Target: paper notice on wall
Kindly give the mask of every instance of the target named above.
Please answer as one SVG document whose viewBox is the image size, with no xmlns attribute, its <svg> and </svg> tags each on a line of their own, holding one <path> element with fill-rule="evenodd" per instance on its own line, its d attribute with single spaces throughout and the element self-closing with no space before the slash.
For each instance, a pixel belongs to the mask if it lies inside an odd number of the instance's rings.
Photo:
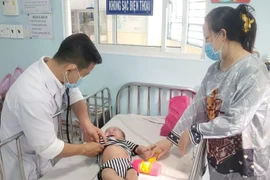
<svg viewBox="0 0 270 180">
<path fill-rule="evenodd" d="M 23 10 L 26 13 L 51 13 L 52 11 L 51 7 L 51 3 L 50 0 L 22 0 Z"/>
<path fill-rule="evenodd" d="M 147 17 L 143 16 L 125 16 L 119 15 L 121 16 L 117 16 L 117 31 L 120 32 L 140 33 L 145 33 L 147 31 L 146 28 L 147 21 Z"/>
<path fill-rule="evenodd" d="M 36 39 L 40 38 L 41 39 L 52 39 L 53 37 L 53 31 L 52 18 L 52 14 L 29 14 L 29 23 L 30 27 L 31 37 Z"/>
<path fill-rule="evenodd" d="M 4 15 L 19 15 L 18 4 L 17 0 L 4 0 L 0 2 L 2 3 L 3 16 Z"/>
</svg>

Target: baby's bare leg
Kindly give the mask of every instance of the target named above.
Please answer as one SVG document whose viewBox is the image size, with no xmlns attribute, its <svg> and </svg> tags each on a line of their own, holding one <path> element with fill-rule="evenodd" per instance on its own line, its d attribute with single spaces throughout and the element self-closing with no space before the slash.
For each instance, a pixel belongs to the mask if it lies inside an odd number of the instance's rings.
<svg viewBox="0 0 270 180">
<path fill-rule="evenodd" d="M 117 174 L 114 170 L 109 168 L 105 168 L 105 170 L 104 168 L 101 174 L 102 180 L 124 180 L 124 179 L 117 175 Z"/>
<path fill-rule="evenodd" d="M 126 176 L 126 180 L 138 180 L 138 174 L 136 170 L 134 169 L 129 169 L 127 172 Z"/>
</svg>

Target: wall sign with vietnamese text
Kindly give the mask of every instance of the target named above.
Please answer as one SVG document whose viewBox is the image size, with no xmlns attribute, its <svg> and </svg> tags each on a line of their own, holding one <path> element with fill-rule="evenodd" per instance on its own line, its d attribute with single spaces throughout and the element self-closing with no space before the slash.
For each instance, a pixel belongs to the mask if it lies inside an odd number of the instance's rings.
<svg viewBox="0 0 270 180">
<path fill-rule="evenodd" d="M 214 3 L 250 3 L 250 0 L 211 0 L 213 4 Z"/>
<path fill-rule="evenodd" d="M 131 15 L 148 16 L 152 16 L 153 14 L 153 0 L 107 0 L 106 3 L 106 14 L 109 15 Z"/>
</svg>

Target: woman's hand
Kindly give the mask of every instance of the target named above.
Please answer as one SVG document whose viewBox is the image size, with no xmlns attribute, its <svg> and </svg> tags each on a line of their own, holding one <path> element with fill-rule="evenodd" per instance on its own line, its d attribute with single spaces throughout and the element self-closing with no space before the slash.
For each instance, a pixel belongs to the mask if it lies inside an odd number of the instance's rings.
<svg viewBox="0 0 270 180">
<path fill-rule="evenodd" d="M 181 154 L 184 155 L 186 155 L 186 152 L 187 148 L 191 143 L 190 137 L 188 129 L 181 135 L 181 136 L 178 143 L 178 149 L 179 149 Z"/>
<path fill-rule="evenodd" d="M 150 149 L 144 146 L 139 146 L 136 148 L 136 152 L 142 159 L 147 160 L 151 157 L 151 153 Z"/>
<path fill-rule="evenodd" d="M 162 140 L 158 142 L 155 144 L 151 145 L 148 147 L 151 151 L 151 157 L 153 157 L 153 156 L 156 152 L 161 151 L 161 152 L 157 158 L 158 159 L 165 155 L 170 149 L 171 148 L 173 144 L 167 139 L 163 139 L 165 140 Z"/>
</svg>

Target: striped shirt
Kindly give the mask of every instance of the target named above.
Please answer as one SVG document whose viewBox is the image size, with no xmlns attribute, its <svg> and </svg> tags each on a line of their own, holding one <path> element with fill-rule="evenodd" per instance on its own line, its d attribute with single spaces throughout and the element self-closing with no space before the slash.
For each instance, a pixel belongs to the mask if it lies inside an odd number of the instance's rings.
<svg viewBox="0 0 270 180">
<path fill-rule="evenodd" d="M 105 148 L 111 145 L 119 146 L 120 147 L 128 154 L 130 160 L 131 162 L 131 157 L 137 155 L 137 153 L 135 151 L 138 146 L 138 145 L 130 141 L 120 139 L 116 139 L 113 137 L 107 137 L 107 143 L 106 145 L 102 139 L 100 140 L 100 144 L 104 145 L 105 147 L 103 151 L 105 150 Z M 101 152 L 98 156 L 98 162 L 101 167 L 103 163 L 102 158 L 102 154 Z"/>
</svg>

